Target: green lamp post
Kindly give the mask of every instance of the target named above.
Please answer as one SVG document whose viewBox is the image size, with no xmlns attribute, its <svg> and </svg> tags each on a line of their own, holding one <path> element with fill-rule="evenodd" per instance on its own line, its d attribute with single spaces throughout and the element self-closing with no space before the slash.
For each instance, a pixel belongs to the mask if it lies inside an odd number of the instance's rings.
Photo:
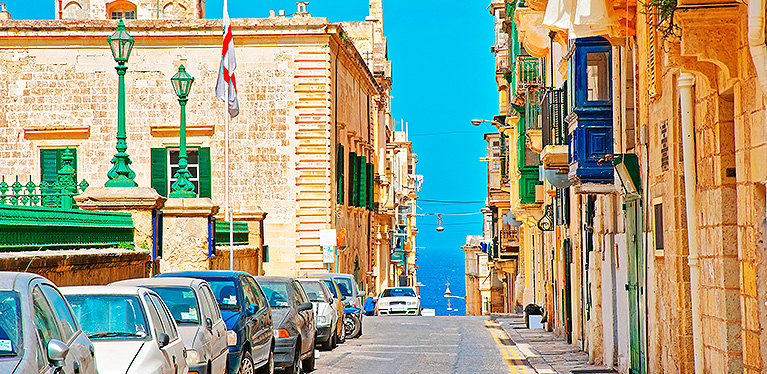
<svg viewBox="0 0 767 374">
<path fill-rule="evenodd" d="M 111 162 L 114 165 L 108 173 L 108 180 L 105 185 L 107 187 L 136 187 L 138 183 L 134 182 L 135 174 L 130 168 L 131 160 L 126 152 L 127 148 L 125 121 L 125 86 L 124 77 L 127 70 L 126 64 L 129 58 L 135 40 L 127 33 L 124 23 L 121 19 L 115 32 L 107 38 L 113 57 L 117 63 L 116 69 L 118 74 L 118 121 L 116 153 Z"/>
<path fill-rule="evenodd" d="M 192 176 L 187 168 L 186 133 L 186 113 L 185 108 L 194 78 L 185 71 L 185 67 L 181 64 L 177 73 L 170 79 L 175 93 L 177 95 L 181 110 L 180 119 L 180 145 L 179 168 L 175 175 L 176 181 L 172 184 L 171 189 L 170 197 L 175 198 L 195 198 L 194 185 L 189 180 Z"/>
</svg>

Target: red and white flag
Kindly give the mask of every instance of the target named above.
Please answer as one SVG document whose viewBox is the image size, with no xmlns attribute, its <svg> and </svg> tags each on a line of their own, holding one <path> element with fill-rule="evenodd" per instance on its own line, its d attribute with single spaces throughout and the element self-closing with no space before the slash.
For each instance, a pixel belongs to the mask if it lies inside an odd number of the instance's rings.
<svg viewBox="0 0 767 374">
<path fill-rule="evenodd" d="M 226 102 L 226 93 L 228 89 L 228 112 L 232 118 L 236 117 L 239 113 L 239 104 L 237 96 L 237 90 L 235 77 L 236 61 L 234 51 L 234 45 L 227 5 L 227 0 L 224 0 L 223 19 L 223 43 L 222 56 L 219 75 L 215 90 L 217 98 Z"/>
</svg>

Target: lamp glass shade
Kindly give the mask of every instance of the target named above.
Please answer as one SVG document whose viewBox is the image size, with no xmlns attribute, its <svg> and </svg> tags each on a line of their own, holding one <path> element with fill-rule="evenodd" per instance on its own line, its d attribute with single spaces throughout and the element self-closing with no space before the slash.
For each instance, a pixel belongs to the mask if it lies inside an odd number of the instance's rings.
<svg viewBox="0 0 767 374">
<path fill-rule="evenodd" d="M 188 96 L 191 90 L 192 85 L 195 79 L 185 71 L 185 67 L 181 64 L 178 71 L 171 79 L 171 81 L 175 94 L 180 97 L 184 97 Z"/>
<path fill-rule="evenodd" d="M 120 20 L 118 27 L 111 36 L 107 37 L 113 57 L 118 63 L 123 62 L 123 63 L 128 61 L 134 42 L 133 37 L 128 33 L 122 20 Z"/>
</svg>

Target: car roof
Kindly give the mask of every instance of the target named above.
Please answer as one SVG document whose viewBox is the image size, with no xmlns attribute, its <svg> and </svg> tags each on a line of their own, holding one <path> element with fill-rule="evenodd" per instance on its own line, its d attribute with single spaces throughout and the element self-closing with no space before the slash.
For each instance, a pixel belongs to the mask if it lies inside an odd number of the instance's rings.
<svg viewBox="0 0 767 374">
<path fill-rule="evenodd" d="M 142 290 L 151 291 L 142 287 L 122 286 L 74 286 L 70 287 L 61 287 L 60 289 L 63 295 L 123 295 L 138 296 Z"/>
<path fill-rule="evenodd" d="M 411 286 L 400 286 L 396 287 L 387 287 L 383 290 L 390 289 L 410 289 L 415 290 L 415 288 Z"/>
<path fill-rule="evenodd" d="M 30 281 L 35 278 L 48 279 L 44 277 L 37 274 L 24 272 L 6 272 L 2 271 L 4 272 L 0 272 L 0 289 L 10 290 L 22 286 L 26 288 Z"/>
<path fill-rule="evenodd" d="M 254 278 L 258 281 L 282 282 L 290 282 L 293 278 L 288 277 L 274 276 L 259 276 Z"/>
<path fill-rule="evenodd" d="M 199 270 L 197 271 L 187 271 L 177 272 L 163 273 L 154 276 L 157 277 L 192 277 L 196 278 L 209 277 L 236 277 L 240 275 L 249 275 L 248 273 L 241 271 L 219 270 Z"/>
<path fill-rule="evenodd" d="M 354 278 L 354 275 L 346 273 L 316 273 L 312 274 L 307 274 L 308 277 L 318 276 L 322 276 L 341 277 L 347 277 Z"/>
<path fill-rule="evenodd" d="M 205 282 L 205 280 L 189 277 L 159 277 L 157 278 L 138 278 L 114 282 L 109 284 L 109 286 L 135 286 L 139 287 L 144 286 L 185 286 L 196 287 Z"/>
<path fill-rule="evenodd" d="M 323 279 L 317 278 L 309 278 L 303 277 L 305 278 L 295 278 L 297 281 L 302 282 L 310 282 L 319 283 L 324 280 Z"/>
</svg>

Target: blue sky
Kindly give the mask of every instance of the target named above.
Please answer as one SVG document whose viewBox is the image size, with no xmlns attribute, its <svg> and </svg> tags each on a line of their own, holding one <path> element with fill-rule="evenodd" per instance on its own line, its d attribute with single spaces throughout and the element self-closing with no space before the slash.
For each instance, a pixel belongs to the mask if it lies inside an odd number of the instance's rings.
<svg viewBox="0 0 767 374">
<path fill-rule="evenodd" d="M 393 116 L 409 123 L 410 138 L 419 157 L 418 172 L 425 178 L 419 204 L 422 209 L 419 213 L 459 213 L 478 212 L 484 204 L 445 204 L 428 202 L 423 200 L 483 201 L 486 195 L 486 165 L 478 160 L 487 152 L 482 133 L 494 130 L 486 124 L 476 128 L 469 123 L 472 118 L 491 119 L 497 111 L 497 91 L 494 80 L 494 61 L 489 49 L 493 44 L 493 19 L 486 7 L 489 2 L 460 0 L 420 1 L 384 0 L 384 33 L 388 37 L 389 57 L 393 62 Z M 481 215 L 451 216 L 443 216 L 444 232 L 436 232 L 437 216 L 419 217 L 418 247 L 426 247 L 419 263 L 421 280 L 429 289 L 438 288 L 444 292 L 444 276 L 450 276 L 451 288 L 454 295 L 462 294 L 463 269 L 452 269 L 448 275 L 444 267 L 433 267 L 424 263 L 425 257 L 437 261 L 447 255 L 453 260 L 464 256 L 459 247 L 465 243 L 465 236 L 481 234 Z M 327 17 L 331 22 L 362 21 L 368 13 L 368 1 L 312 0 L 307 10 L 315 16 Z M 232 18 L 267 17 L 270 9 L 284 9 L 289 15 L 296 10 L 295 1 L 273 1 L 229 0 L 229 13 Z M 54 14 L 53 0 L 0 0 L 6 2 L 13 19 L 51 19 Z M 223 0 L 207 0 L 206 5 L 206 18 L 221 18 Z"/>
</svg>

